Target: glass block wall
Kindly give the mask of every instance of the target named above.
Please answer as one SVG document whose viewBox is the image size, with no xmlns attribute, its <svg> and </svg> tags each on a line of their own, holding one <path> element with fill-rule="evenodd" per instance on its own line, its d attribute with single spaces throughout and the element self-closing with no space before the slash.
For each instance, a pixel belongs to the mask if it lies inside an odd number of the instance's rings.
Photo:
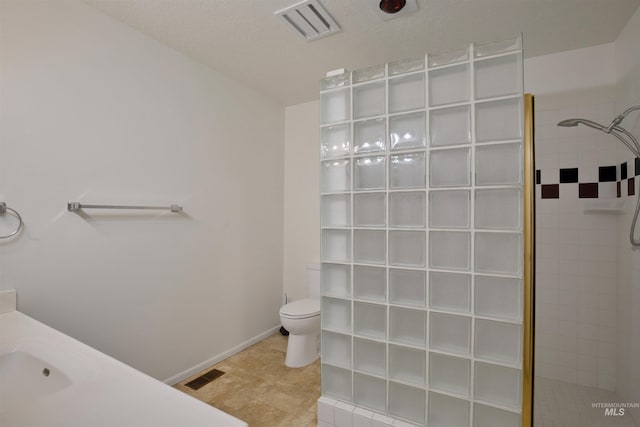
<svg viewBox="0 0 640 427">
<path fill-rule="evenodd" d="M 521 38 L 497 43 L 471 45 L 464 50 L 385 64 L 327 78 L 321 81 L 321 179 L 322 395 L 423 426 L 519 426 L 522 401 L 523 239 L 523 65 Z"/>
</svg>

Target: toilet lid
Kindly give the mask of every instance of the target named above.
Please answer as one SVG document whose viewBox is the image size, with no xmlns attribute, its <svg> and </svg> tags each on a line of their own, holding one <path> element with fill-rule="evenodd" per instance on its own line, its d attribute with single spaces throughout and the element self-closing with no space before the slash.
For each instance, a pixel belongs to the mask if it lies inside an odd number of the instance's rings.
<svg viewBox="0 0 640 427">
<path fill-rule="evenodd" d="M 320 303 L 318 300 L 308 299 L 303 299 L 296 301 L 292 302 L 285 305 L 280 309 L 280 314 L 286 317 L 291 318 L 305 318 L 312 317 L 316 316 L 320 314 Z"/>
</svg>

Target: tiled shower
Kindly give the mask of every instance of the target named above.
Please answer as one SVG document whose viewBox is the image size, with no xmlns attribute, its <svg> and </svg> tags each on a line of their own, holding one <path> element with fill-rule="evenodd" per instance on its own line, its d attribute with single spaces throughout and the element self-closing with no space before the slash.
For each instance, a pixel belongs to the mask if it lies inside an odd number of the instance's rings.
<svg viewBox="0 0 640 427">
<path fill-rule="evenodd" d="M 357 408 L 352 417 L 371 417 L 428 426 L 520 426 L 523 394 L 523 160 L 523 66 L 521 38 L 483 45 L 473 44 L 463 50 L 390 63 L 328 77 L 321 82 L 320 106 L 321 166 L 322 388 L 324 401 Z M 319 415 L 320 425 L 331 425 Z"/>
</svg>

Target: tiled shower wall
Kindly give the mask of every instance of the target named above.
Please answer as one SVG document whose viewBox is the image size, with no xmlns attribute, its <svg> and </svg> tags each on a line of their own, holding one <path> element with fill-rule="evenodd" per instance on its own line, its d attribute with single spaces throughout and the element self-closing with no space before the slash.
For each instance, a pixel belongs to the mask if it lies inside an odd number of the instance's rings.
<svg viewBox="0 0 640 427">
<path fill-rule="evenodd" d="M 558 127 L 557 122 L 570 118 L 585 118 L 602 123 L 609 123 L 614 116 L 613 102 L 597 103 L 555 108 L 543 99 L 538 99 L 535 120 L 536 167 L 539 171 L 539 182 L 536 186 L 536 331 L 535 374 L 539 376 L 610 390 L 616 388 L 616 240 L 617 212 L 585 212 L 592 204 L 618 200 L 635 199 L 628 194 L 631 188 L 637 191 L 634 162 L 626 165 L 626 178 L 617 156 L 617 140 L 603 133 L 584 126 L 572 127 Z"/>
</svg>

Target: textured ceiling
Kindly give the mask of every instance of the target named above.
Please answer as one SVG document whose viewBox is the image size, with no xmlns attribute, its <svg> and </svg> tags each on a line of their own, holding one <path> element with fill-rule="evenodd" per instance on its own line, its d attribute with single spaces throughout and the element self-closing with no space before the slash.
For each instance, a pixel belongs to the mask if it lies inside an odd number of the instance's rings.
<svg viewBox="0 0 640 427">
<path fill-rule="evenodd" d="M 525 56 L 530 57 L 611 42 L 615 39 L 638 7 L 640 0 L 418 0 L 419 11 L 391 21 L 381 21 L 377 11 L 378 0 L 319 0 L 341 25 L 343 32 L 307 43 L 272 13 L 298 0 L 83 0 L 88 4 L 174 48 L 284 105 L 290 105 L 317 99 L 320 80 L 328 70 L 343 68 L 352 70 L 393 60 L 421 55 L 427 52 L 441 52 L 465 47 L 470 41 L 483 42 L 511 38 L 523 32 Z"/>
</svg>

